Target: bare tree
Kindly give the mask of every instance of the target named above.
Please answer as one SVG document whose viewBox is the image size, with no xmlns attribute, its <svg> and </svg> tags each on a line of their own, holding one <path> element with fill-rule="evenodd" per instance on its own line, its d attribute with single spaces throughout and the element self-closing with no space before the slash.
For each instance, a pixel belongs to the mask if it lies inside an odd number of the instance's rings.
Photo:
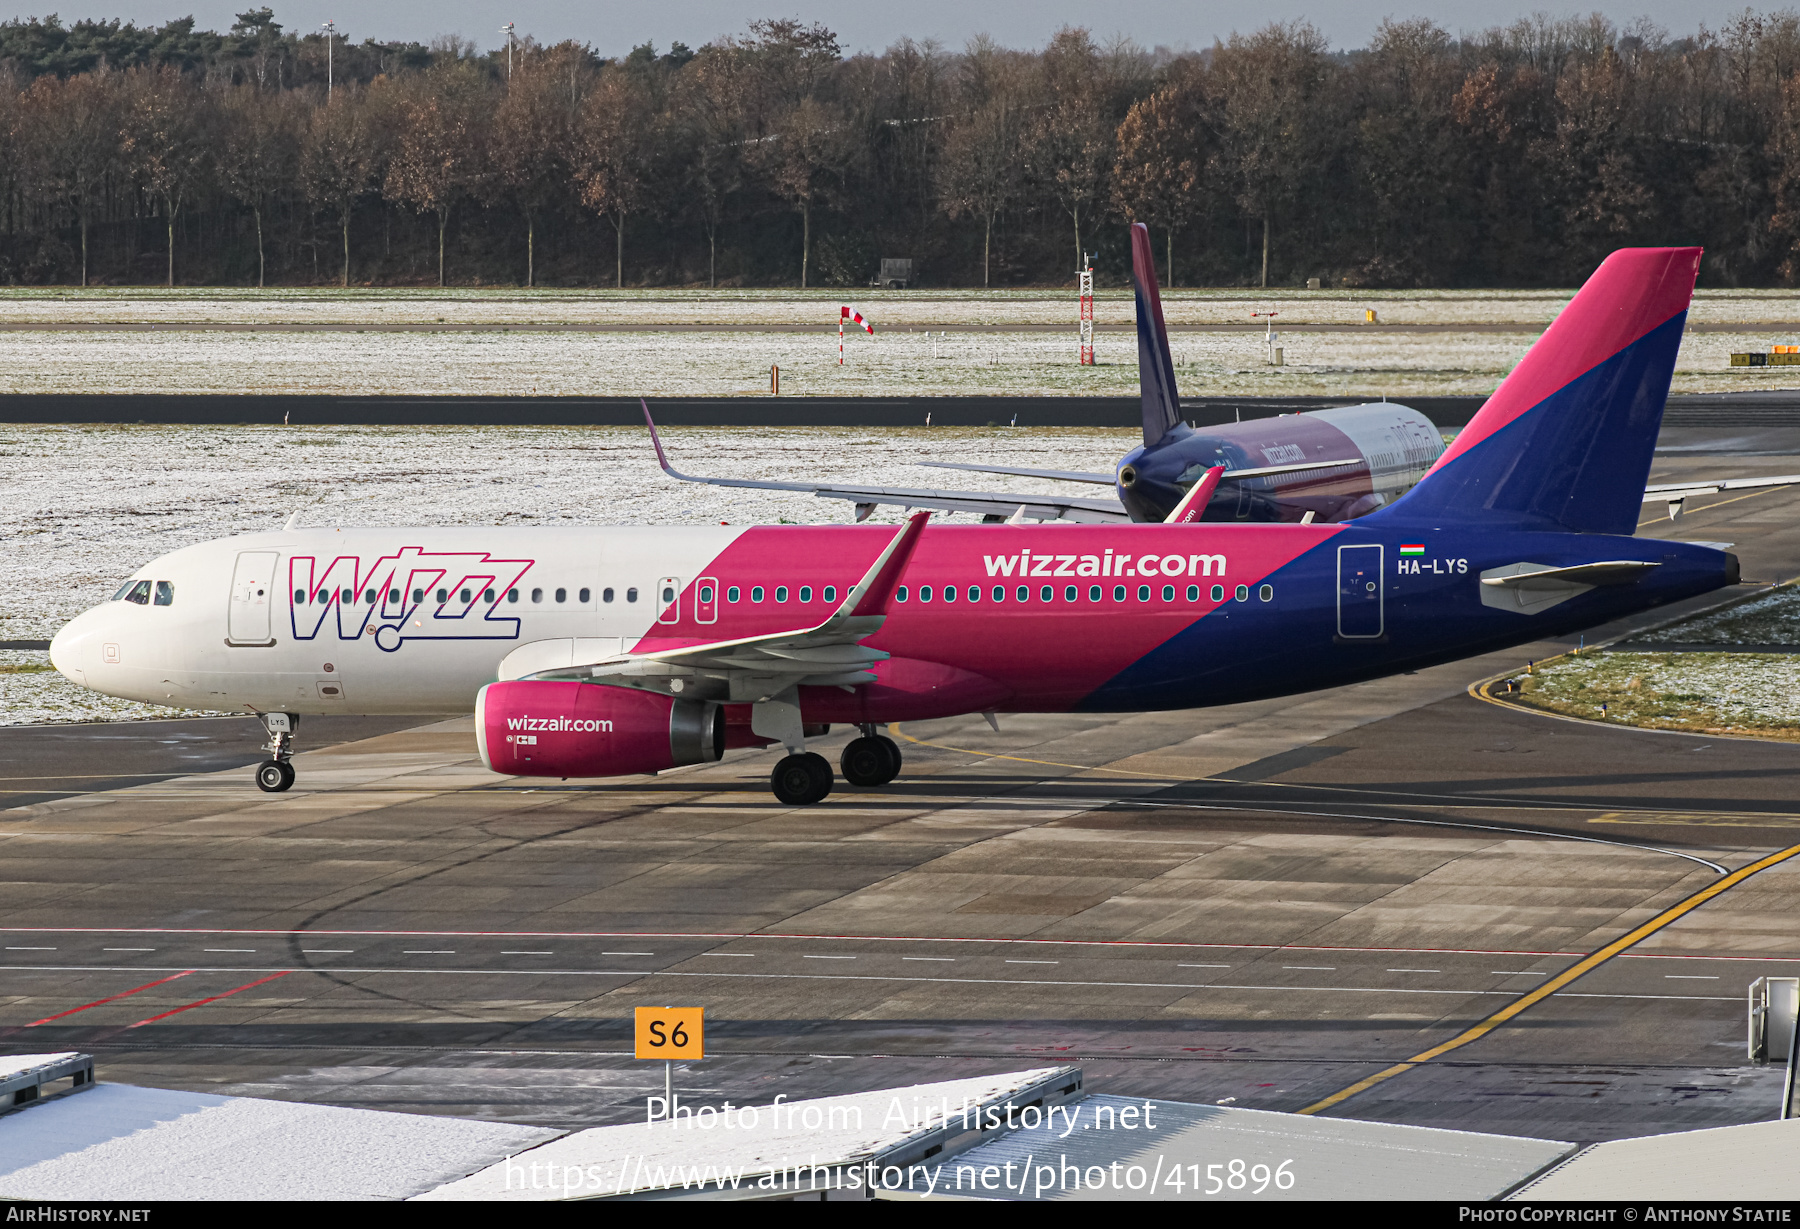
<svg viewBox="0 0 1800 1229">
<path fill-rule="evenodd" d="M 527 44 L 520 53 L 516 70 L 494 115 L 491 151 L 492 185 L 497 194 L 515 203 L 524 219 L 527 235 L 527 286 L 535 286 L 535 242 L 538 219 L 546 207 L 561 195 L 569 179 L 575 112 L 567 82 L 571 68 L 579 68 L 584 57 L 579 49 L 567 43 L 547 50 Z"/>
<path fill-rule="evenodd" d="M 732 47 L 715 45 L 704 48 L 678 80 L 673 102 L 675 125 L 683 145 L 684 176 L 692 207 L 698 215 L 707 240 L 708 286 L 717 286 L 717 241 L 728 201 L 742 185 L 746 87 L 742 57 Z"/>
<path fill-rule="evenodd" d="M 1040 187 L 1049 192 L 1072 221 L 1077 269 L 1083 259 L 1082 216 L 1091 214 L 1104 197 L 1106 174 L 1112 159 L 1113 126 L 1108 123 L 1104 110 L 1097 52 L 1086 30 L 1067 28 L 1059 31 L 1044 54 L 1046 82 L 1052 102 L 1039 113 L 1024 137 L 1027 170 Z"/>
<path fill-rule="evenodd" d="M 779 116 L 773 132 L 757 146 L 755 156 L 771 189 L 797 209 L 802 219 L 801 288 L 807 288 L 813 211 L 848 153 L 845 117 L 834 107 L 808 95 Z"/>
<path fill-rule="evenodd" d="M 266 284 L 264 217 L 268 203 L 295 183 L 300 159 L 300 118 L 293 95 L 265 92 L 249 86 L 231 88 L 224 97 L 217 146 L 217 162 L 220 178 L 227 191 L 252 210 L 255 220 L 259 288 Z"/>
<path fill-rule="evenodd" d="M 1023 118 L 1019 104 L 1005 95 L 996 97 L 957 122 L 947 138 L 938 169 L 938 188 L 945 212 L 952 219 L 967 217 L 979 219 L 983 226 L 983 287 L 990 286 L 993 231 L 997 218 L 1016 202 L 1021 192 L 1024 169 L 1021 146 Z"/>
<path fill-rule="evenodd" d="M 161 201 L 167 236 L 167 285 L 174 285 L 175 222 L 182 205 L 208 168 L 210 137 L 203 124 L 211 114 L 200 107 L 201 98 L 189 81 L 171 67 L 130 69 L 125 78 L 126 111 L 122 152 L 133 176 L 147 194 Z"/>
<path fill-rule="evenodd" d="M 300 174 L 306 197 L 316 208 L 328 208 L 335 212 L 342 243 L 341 285 L 348 286 L 350 269 L 350 220 L 356 201 L 377 183 L 379 166 L 373 104 L 367 93 L 357 87 L 334 88 L 330 102 L 313 109 L 301 143 Z"/>
<path fill-rule="evenodd" d="M 647 209 L 650 201 L 647 180 L 651 150 L 653 114 L 647 91 L 636 76 L 618 70 L 606 73 L 582 105 L 575 142 L 576 174 L 583 202 L 615 228 L 615 286 L 623 286 L 623 238 L 629 218 Z"/>
<path fill-rule="evenodd" d="M 421 213 L 434 213 L 438 223 L 438 285 L 445 285 L 445 240 L 448 222 L 455 205 L 480 187 L 484 169 L 480 77 L 461 54 L 466 48 L 452 37 L 443 40 L 445 56 L 452 57 L 406 83 L 396 106 L 393 148 L 383 186 L 384 195 Z"/>
<path fill-rule="evenodd" d="M 30 179 L 42 195 L 74 214 L 80 233 L 80 286 L 89 285 L 89 225 L 97 196 L 106 179 L 119 165 L 121 142 L 121 105 L 118 75 L 102 70 L 62 79 L 40 75 L 25 94 L 20 110 L 20 120 Z"/>
<path fill-rule="evenodd" d="M 1191 216 L 1200 193 L 1206 136 L 1202 125 L 1200 91 L 1185 84 L 1165 87 L 1134 105 L 1117 131 L 1118 152 L 1113 172 L 1115 204 L 1130 219 L 1165 230 L 1166 252 L 1166 284 L 1173 287 L 1173 234 Z"/>
<path fill-rule="evenodd" d="M 1262 224 L 1261 286 L 1268 284 L 1271 220 L 1275 211 L 1291 200 L 1302 178 L 1316 173 L 1316 147 L 1330 129 L 1313 105 L 1322 90 L 1326 73 L 1324 37 L 1308 23 L 1272 24 L 1247 39 L 1234 35 L 1226 45 L 1215 49 L 1209 79 L 1216 91 L 1221 113 L 1222 153 L 1215 166 L 1234 181 L 1239 207 Z"/>
</svg>

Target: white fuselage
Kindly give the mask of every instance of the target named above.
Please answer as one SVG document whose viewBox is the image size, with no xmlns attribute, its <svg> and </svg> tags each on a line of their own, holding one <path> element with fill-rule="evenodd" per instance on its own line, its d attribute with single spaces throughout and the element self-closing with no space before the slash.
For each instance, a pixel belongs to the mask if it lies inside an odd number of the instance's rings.
<svg viewBox="0 0 1800 1229">
<path fill-rule="evenodd" d="M 478 688 L 495 680 L 499 661 L 523 643 L 554 638 L 605 638 L 612 652 L 628 649 L 657 622 L 657 592 L 672 581 L 675 592 L 742 532 L 731 528 L 309 528 L 249 535 L 189 547 L 159 558 L 133 575 L 153 583 L 145 602 L 115 599 L 78 616 L 56 635 L 50 653 L 57 669 L 85 687 L 122 698 L 189 708 L 250 712 L 431 714 L 471 710 Z"/>
</svg>

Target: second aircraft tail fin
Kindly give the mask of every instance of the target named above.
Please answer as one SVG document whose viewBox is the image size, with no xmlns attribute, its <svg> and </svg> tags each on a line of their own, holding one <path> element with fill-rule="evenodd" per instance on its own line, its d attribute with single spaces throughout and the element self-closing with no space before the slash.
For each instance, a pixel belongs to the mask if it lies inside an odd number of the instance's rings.
<svg viewBox="0 0 1800 1229">
<path fill-rule="evenodd" d="M 1130 229 L 1132 252 L 1144 444 L 1148 447 L 1158 443 L 1182 420 L 1167 332 L 1162 311 L 1149 232 L 1145 223 L 1133 223 Z"/>
</svg>

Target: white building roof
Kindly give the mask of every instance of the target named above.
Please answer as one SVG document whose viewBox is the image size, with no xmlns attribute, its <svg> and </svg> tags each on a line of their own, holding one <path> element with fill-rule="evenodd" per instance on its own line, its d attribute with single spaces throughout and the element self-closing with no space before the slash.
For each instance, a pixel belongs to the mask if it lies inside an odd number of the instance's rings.
<svg viewBox="0 0 1800 1229">
<path fill-rule="evenodd" d="M 554 1130 L 475 1121 L 102 1084 L 85 1091 L 0 1117 L 0 1198 L 107 1200 L 178 1199 L 399 1199 L 487 1167 L 493 1161 L 558 1135 Z M 44 1061 L 41 1055 L 6 1060 L 10 1062 Z"/>
<path fill-rule="evenodd" d="M 1575 1143 L 1097 1094 L 1057 1113 L 1050 1124 L 1019 1130 L 944 1161 L 931 1194 L 966 1198 L 1088 1200 L 1479 1200 L 1495 1198 L 1576 1149 Z M 914 1180 L 911 1194 L 925 1194 L 926 1183 Z"/>
<path fill-rule="evenodd" d="M 1800 1200 L 1800 1119 L 1788 1119 L 1613 1141 L 1592 1146 L 1520 1190 L 1512 1198 L 1525 1201 L 1606 1200 Z"/>
<path fill-rule="evenodd" d="M 684 1180 L 712 1191 L 753 1190 L 759 1179 L 799 1168 L 853 1166 L 894 1150 L 914 1137 L 942 1130 L 947 1116 L 954 1126 L 980 1106 L 1002 1103 L 1060 1074 L 1078 1086 L 1078 1069 L 1053 1067 L 780 1104 L 764 1103 L 726 1115 L 709 1106 L 710 1115 L 675 1122 L 637 1123 L 589 1129 L 558 1139 L 418 1197 L 427 1200 L 540 1200 L 608 1196 L 683 1186 Z"/>
</svg>

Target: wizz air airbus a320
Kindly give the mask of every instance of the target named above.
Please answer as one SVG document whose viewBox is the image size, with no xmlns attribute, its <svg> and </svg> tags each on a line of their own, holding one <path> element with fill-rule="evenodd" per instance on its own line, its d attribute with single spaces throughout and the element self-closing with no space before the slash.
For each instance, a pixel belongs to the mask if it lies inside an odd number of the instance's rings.
<svg viewBox="0 0 1800 1229">
<path fill-rule="evenodd" d="M 481 758 L 497 773 L 570 779 L 638 774 L 718 759 L 729 746 L 781 744 L 771 786 L 787 804 L 818 803 L 834 783 L 830 764 L 805 745 L 832 723 L 859 727 L 840 764 L 846 781 L 868 787 L 893 780 L 902 761 L 879 724 L 983 712 L 1131 711 L 1209 706 L 1336 686 L 1568 632 L 1737 582 L 1737 558 L 1707 545 L 1633 537 L 1700 256 L 1699 248 L 1620 250 L 1607 259 L 1415 488 L 1376 513 L 1340 524 L 1219 523 L 1198 520 L 1225 467 L 1199 477 L 1165 523 L 929 525 L 921 512 L 900 527 L 291 529 L 200 544 L 158 559 L 55 636 L 51 660 L 70 679 L 115 697 L 258 714 L 270 732 L 269 758 L 254 774 L 265 791 L 290 787 L 293 728 L 303 713 L 428 714 L 474 709 Z"/>
</svg>

